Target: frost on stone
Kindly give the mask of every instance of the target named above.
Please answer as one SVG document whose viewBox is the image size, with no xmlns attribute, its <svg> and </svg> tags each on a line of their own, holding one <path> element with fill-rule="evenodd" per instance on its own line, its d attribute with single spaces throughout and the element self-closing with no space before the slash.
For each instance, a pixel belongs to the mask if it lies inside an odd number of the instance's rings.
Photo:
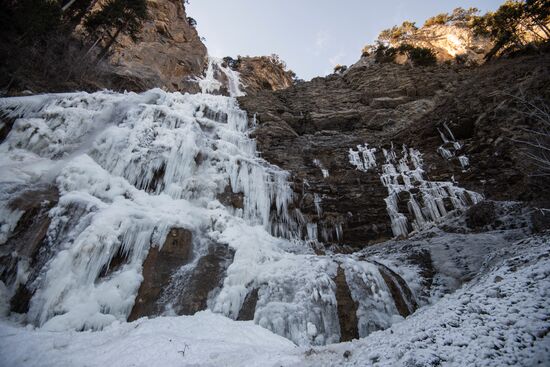
<svg viewBox="0 0 550 367">
<path fill-rule="evenodd" d="M 469 159 L 465 154 L 458 156 L 459 152 L 463 147 L 461 143 L 456 140 L 452 132 L 449 128 L 446 123 L 443 123 L 442 129 L 438 128 L 438 131 L 443 143 L 438 149 L 439 154 L 446 160 L 450 160 L 456 157 L 458 160 L 463 170 L 467 170 L 469 166 Z"/>
<path fill-rule="evenodd" d="M 377 150 L 374 148 L 369 148 L 367 143 L 363 145 L 357 145 L 357 151 L 350 148 L 349 153 L 349 162 L 359 170 L 367 172 L 370 169 L 376 167 L 376 159 L 375 154 Z"/>
<path fill-rule="evenodd" d="M 424 178 L 424 172 L 422 154 L 417 150 L 403 146 L 401 151 L 397 150 L 392 143 L 390 149 L 382 149 L 384 161 L 378 170 L 382 184 L 388 189 L 388 195 L 385 199 L 388 214 L 391 221 L 392 231 L 395 237 L 406 236 L 412 231 L 417 231 L 442 220 L 447 214 L 456 210 L 462 210 L 478 202 L 483 198 L 480 194 L 460 188 L 452 182 L 438 181 L 431 181 Z M 374 170 L 378 167 L 376 160 L 376 148 L 368 148 L 368 143 L 363 146 L 359 145 L 357 151 L 350 149 L 349 154 L 350 163 L 356 166 L 358 170 L 366 172 Z M 407 202 L 407 212 L 400 212 L 398 204 L 402 201 Z M 461 156 L 460 160 L 463 167 L 467 167 L 468 161 L 465 156 Z M 445 156 L 451 154 L 446 148 L 440 146 L 440 152 Z M 445 125 L 447 133 L 454 141 L 454 136 Z M 445 134 L 440 131 L 442 138 L 445 142 L 449 142 Z M 460 146 L 456 141 L 452 146 Z"/>
</svg>

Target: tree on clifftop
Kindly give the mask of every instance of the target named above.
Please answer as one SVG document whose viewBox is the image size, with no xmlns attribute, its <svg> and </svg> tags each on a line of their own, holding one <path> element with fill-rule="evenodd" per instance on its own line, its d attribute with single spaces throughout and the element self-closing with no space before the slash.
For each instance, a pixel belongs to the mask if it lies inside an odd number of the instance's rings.
<svg viewBox="0 0 550 367">
<path fill-rule="evenodd" d="M 96 36 L 98 40 L 102 40 L 104 44 L 103 48 L 98 57 L 101 59 L 106 55 L 121 33 L 129 36 L 135 42 L 136 42 L 143 23 L 148 17 L 146 0 L 108 0 L 101 9 L 87 16 L 84 22 L 84 26 L 89 33 Z"/>
<path fill-rule="evenodd" d="M 473 22 L 473 29 L 476 34 L 486 35 L 492 38 L 495 44 L 492 50 L 486 55 L 486 59 L 490 59 L 498 53 L 505 51 L 511 51 L 523 48 L 529 43 L 538 42 L 546 42 L 550 36 L 550 32 L 548 25 L 550 22 L 550 3 L 546 0 L 534 0 L 520 1 L 508 0 L 494 12 L 490 12 L 480 17 L 476 17 Z"/>
</svg>

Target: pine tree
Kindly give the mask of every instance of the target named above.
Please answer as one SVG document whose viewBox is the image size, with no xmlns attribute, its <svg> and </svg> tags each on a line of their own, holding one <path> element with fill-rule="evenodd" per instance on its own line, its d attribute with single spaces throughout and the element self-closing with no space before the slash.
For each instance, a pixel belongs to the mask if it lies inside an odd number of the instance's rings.
<svg viewBox="0 0 550 367">
<path fill-rule="evenodd" d="M 89 33 L 97 36 L 98 39 L 103 40 L 105 44 L 99 56 L 99 59 L 103 58 L 108 52 L 120 34 L 128 35 L 134 42 L 138 41 L 141 28 L 143 23 L 148 17 L 146 0 L 108 0 L 99 11 L 94 12 L 87 16 L 84 22 L 84 26 Z"/>
</svg>

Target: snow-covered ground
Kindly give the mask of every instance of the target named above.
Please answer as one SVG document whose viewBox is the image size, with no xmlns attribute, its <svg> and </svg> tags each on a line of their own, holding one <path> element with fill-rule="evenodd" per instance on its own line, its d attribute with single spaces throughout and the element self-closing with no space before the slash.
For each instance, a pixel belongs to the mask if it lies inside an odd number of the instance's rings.
<svg viewBox="0 0 550 367">
<path fill-rule="evenodd" d="M 488 255 L 483 265 L 482 273 L 454 293 L 444 297 L 433 305 L 424 307 L 401 323 L 394 324 L 391 328 L 371 334 L 365 339 L 313 349 L 295 366 L 476 366 L 550 366 L 550 237 L 546 235 L 523 240 L 509 247 Z"/>
<path fill-rule="evenodd" d="M 100 332 L 52 332 L 28 329 L 4 323 L 0 325 L 0 366 L 46 367 L 109 366 L 160 366 L 164 367 L 199 366 L 275 366 L 299 361 L 298 357 L 292 353 L 296 348 L 292 342 L 250 322 L 237 322 L 209 311 L 204 311 L 191 316 L 169 317 L 161 317 L 149 320 L 144 318 L 131 323 L 115 323 Z"/>
<path fill-rule="evenodd" d="M 240 322 L 206 311 L 191 316 L 165 317 L 138 320 L 132 323 L 115 323 L 98 332 L 51 332 L 21 326 L 6 320 L 0 322 L 0 365 L 5 366 L 165 366 L 409 366 L 548 366 L 550 362 L 550 233 L 521 240 L 512 245 L 488 254 L 481 265 L 480 274 L 453 293 L 446 296 L 386 330 L 373 333 L 367 337 L 356 341 L 313 348 L 297 347 L 291 342 L 249 322 Z"/>
</svg>

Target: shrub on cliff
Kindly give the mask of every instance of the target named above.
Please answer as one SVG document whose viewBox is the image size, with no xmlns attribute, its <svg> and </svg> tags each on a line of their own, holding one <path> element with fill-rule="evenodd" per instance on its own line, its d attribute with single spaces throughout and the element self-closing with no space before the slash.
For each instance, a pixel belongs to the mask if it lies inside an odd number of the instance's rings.
<svg viewBox="0 0 550 367">
<path fill-rule="evenodd" d="M 424 24 L 424 27 L 429 27 L 435 25 L 442 25 L 446 24 L 449 20 L 448 14 L 444 13 L 435 16 L 427 19 Z"/>
<path fill-rule="evenodd" d="M 334 68 L 334 73 L 336 74 L 340 74 L 344 73 L 347 69 L 347 66 L 345 65 L 336 64 Z"/>
<path fill-rule="evenodd" d="M 418 66 L 429 66 L 437 64 L 437 59 L 435 53 L 432 49 L 412 46 L 407 44 L 403 44 L 398 48 L 398 52 L 406 54 L 413 65 Z"/>
<path fill-rule="evenodd" d="M 375 47 L 374 52 L 375 61 L 378 63 L 385 63 L 394 62 L 397 55 L 397 49 L 393 47 L 388 46 L 385 44 L 379 42 Z"/>
<path fill-rule="evenodd" d="M 397 55 L 406 55 L 408 60 L 415 66 L 427 66 L 434 65 L 438 62 L 434 51 L 428 48 L 418 47 L 408 44 L 404 44 L 398 47 L 391 47 L 381 43 L 379 43 L 374 52 L 376 62 L 383 63 L 395 62 Z"/>
<path fill-rule="evenodd" d="M 444 25 L 450 23 L 457 25 L 469 25 L 471 21 L 475 18 L 479 11 L 479 9 L 473 7 L 466 9 L 460 7 L 453 10 L 452 14 L 445 13 L 439 14 L 433 17 L 427 19 L 425 23 L 424 22 L 424 27 L 429 27 L 435 25 Z"/>
<path fill-rule="evenodd" d="M 390 42 L 390 43 L 403 40 L 408 38 L 412 36 L 418 29 L 414 22 L 405 21 L 399 26 L 395 26 L 389 29 L 386 29 L 381 32 L 378 38 L 379 41 L 386 42 Z"/>
</svg>

